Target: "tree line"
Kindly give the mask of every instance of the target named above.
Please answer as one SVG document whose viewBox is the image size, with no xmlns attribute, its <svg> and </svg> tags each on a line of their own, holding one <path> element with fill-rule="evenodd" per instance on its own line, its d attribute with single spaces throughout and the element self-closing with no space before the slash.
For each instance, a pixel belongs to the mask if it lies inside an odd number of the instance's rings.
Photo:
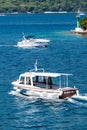
<svg viewBox="0 0 87 130">
<path fill-rule="evenodd" d="M 73 12 L 77 12 L 78 8 L 79 9 L 84 12 L 87 12 L 87 1 L 85 0 L 0 0 L 0 13 L 14 13 L 12 12 L 24 13 L 28 12 L 35 13 L 42 13 L 46 11 L 57 11 L 55 12 L 62 11 Z"/>
<path fill-rule="evenodd" d="M 87 30 L 87 17 L 84 18 L 80 20 L 80 24 L 81 28 L 84 28 L 82 29 Z"/>
</svg>

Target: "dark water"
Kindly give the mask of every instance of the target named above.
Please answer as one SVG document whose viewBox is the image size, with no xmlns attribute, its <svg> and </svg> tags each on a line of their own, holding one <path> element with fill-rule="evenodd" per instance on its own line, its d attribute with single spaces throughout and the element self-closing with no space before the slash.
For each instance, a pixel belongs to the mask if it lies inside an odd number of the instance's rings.
<svg viewBox="0 0 87 130">
<path fill-rule="evenodd" d="M 32 14 L 28 15 L 24 14 L 25 15 L 19 14 L 21 15 L 7 15 L 0 18 L 0 130 L 75 130 L 87 130 L 87 37 L 79 35 L 71 34 L 70 30 L 76 28 L 76 14 Z M 45 68 L 46 71 L 55 72 L 60 72 L 71 73 L 75 76 L 71 80 L 74 82 L 75 86 L 79 89 L 80 93 L 78 97 L 74 99 L 70 99 L 62 101 L 59 101 L 47 99 L 36 99 L 32 97 L 27 98 L 16 93 L 13 93 L 13 89 L 11 83 L 14 80 L 18 78 L 19 74 L 29 70 L 32 69 L 37 58 L 39 66 Z M 17 42 L 21 40 L 22 36 L 22 33 L 25 33 L 27 35 L 34 35 L 38 38 L 48 38 L 52 41 L 49 43 L 47 48 L 34 48 L 22 49 L 16 47 Z"/>
</svg>

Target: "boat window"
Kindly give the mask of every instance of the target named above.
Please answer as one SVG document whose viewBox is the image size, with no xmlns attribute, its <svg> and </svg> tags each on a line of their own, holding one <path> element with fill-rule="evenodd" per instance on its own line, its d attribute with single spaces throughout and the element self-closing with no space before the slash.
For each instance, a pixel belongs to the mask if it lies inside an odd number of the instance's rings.
<svg viewBox="0 0 87 130">
<path fill-rule="evenodd" d="M 33 78 L 34 82 L 36 82 L 46 83 L 46 81 L 45 77 L 41 76 L 36 76 L 35 78 L 34 76 L 34 80 Z"/>
<path fill-rule="evenodd" d="M 31 84 L 30 79 L 30 77 L 26 77 L 26 83 L 27 85 Z"/>
<path fill-rule="evenodd" d="M 33 81 L 36 82 L 38 82 L 38 76 L 34 77 L 33 76 Z"/>
<path fill-rule="evenodd" d="M 24 77 L 22 77 L 24 76 L 20 77 L 20 83 L 23 84 L 24 84 Z"/>
<path fill-rule="evenodd" d="M 40 76 L 38 80 L 40 80 L 38 81 L 43 83 L 44 77 L 42 76 Z"/>
</svg>

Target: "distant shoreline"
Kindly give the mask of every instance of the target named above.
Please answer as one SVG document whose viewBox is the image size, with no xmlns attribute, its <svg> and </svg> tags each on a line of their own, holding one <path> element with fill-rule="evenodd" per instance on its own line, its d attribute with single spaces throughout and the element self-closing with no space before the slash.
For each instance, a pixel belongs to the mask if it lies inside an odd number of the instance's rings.
<svg viewBox="0 0 87 130">
<path fill-rule="evenodd" d="M 6 13 L 0 13 L 0 16 L 4 16 L 9 14 L 13 14 L 11 15 L 16 14 L 63 14 L 72 13 L 76 13 L 78 12 L 73 12 L 61 11 L 57 12 L 53 11 L 46 11 L 41 13 L 37 13 L 33 12 L 35 13 L 29 12 L 22 13 L 18 12 Z M 87 14 L 87 12 L 84 13 Z"/>
</svg>

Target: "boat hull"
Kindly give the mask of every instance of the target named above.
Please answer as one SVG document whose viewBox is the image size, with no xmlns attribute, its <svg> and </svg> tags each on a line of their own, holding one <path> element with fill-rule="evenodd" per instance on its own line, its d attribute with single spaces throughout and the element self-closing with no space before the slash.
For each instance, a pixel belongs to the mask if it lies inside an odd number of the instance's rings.
<svg viewBox="0 0 87 130">
<path fill-rule="evenodd" d="M 68 88 L 66 89 L 64 88 L 65 89 L 61 88 L 63 89 L 60 88 L 56 90 L 48 89 L 43 89 L 36 88 L 34 89 L 35 88 L 32 89 L 27 88 L 29 89 L 26 88 L 22 88 L 20 89 L 21 88 L 18 89 L 20 94 L 27 96 L 35 96 L 43 98 L 49 98 L 47 97 L 54 98 L 55 97 L 59 99 L 63 99 L 71 97 L 78 94 L 77 91 L 77 89 L 75 88 Z"/>
</svg>

